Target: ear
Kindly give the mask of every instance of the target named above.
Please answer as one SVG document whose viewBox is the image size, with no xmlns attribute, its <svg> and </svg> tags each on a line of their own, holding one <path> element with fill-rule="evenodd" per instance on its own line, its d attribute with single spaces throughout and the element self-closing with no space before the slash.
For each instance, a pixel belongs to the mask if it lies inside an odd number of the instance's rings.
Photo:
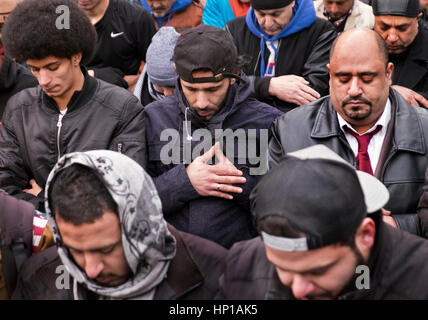
<svg viewBox="0 0 428 320">
<path fill-rule="evenodd" d="M 230 85 L 233 85 L 236 81 L 236 79 L 235 78 L 231 78 L 230 81 Z"/>
<path fill-rule="evenodd" d="M 362 254 L 365 259 L 368 259 L 371 249 L 374 245 L 376 229 L 375 222 L 370 218 L 364 218 L 357 230 L 355 238 L 355 243 L 357 247 Z"/>
<path fill-rule="evenodd" d="M 331 70 L 330 65 L 330 64 L 327 64 L 326 67 L 327 70 L 330 75 Z"/>
<path fill-rule="evenodd" d="M 73 66 L 77 67 L 81 65 L 80 64 L 82 57 L 82 53 L 78 53 L 73 55 L 72 56 L 72 62 Z"/>
<path fill-rule="evenodd" d="M 421 11 L 417 16 L 417 19 L 418 21 L 422 18 L 423 14 Z"/>
<path fill-rule="evenodd" d="M 394 67 L 393 63 L 389 62 L 386 69 L 386 75 L 388 79 L 388 82 L 391 87 L 392 84 L 392 76 L 394 68 Z"/>
</svg>

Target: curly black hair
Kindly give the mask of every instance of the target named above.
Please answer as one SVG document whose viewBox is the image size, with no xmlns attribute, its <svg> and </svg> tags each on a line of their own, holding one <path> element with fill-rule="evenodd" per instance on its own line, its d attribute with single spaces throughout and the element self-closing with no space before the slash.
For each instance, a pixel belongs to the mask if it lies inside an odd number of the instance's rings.
<svg viewBox="0 0 428 320">
<path fill-rule="evenodd" d="M 79 8 L 75 0 L 25 0 L 16 7 L 9 16 L 2 30 L 2 41 L 8 55 L 20 62 L 24 62 L 29 59 L 43 59 L 49 56 L 53 56 L 57 58 L 70 58 L 75 54 L 82 53 L 82 57 L 81 64 L 85 64 L 91 57 L 95 49 L 97 41 L 97 34 L 87 15 Z M 61 23 L 63 13 L 69 11 L 69 28 L 57 28 L 57 20 Z M 61 10 L 56 9 L 67 8 L 67 11 Z"/>
</svg>

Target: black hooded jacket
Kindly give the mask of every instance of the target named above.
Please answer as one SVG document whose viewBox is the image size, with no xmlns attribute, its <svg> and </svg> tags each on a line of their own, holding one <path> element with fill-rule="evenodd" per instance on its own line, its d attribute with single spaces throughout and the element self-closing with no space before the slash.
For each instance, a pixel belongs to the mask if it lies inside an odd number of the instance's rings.
<svg viewBox="0 0 428 320">
<path fill-rule="evenodd" d="M 265 131 L 267 140 L 270 137 L 268 131 L 274 119 L 281 115 L 280 111 L 251 97 L 251 90 L 248 83 L 240 82 L 230 86 L 225 103 L 221 110 L 208 121 L 203 121 L 189 106 L 180 86 L 177 87 L 173 96 L 152 103 L 145 107 L 146 117 L 146 130 L 148 149 L 148 164 L 147 171 L 152 176 L 162 202 L 163 210 L 166 220 L 180 230 L 206 238 L 229 248 L 235 242 L 250 238 L 256 235 L 255 230 L 250 220 L 249 205 L 249 193 L 262 175 L 251 175 L 252 168 L 263 166 L 263 161 L 256 163 L 256 157 L 263 154 L 259 147 L 264 147 L 260 132 Z M 226 150 L 222 152 L 227 155 L 227 150 L 234 152 L 233 163 L 244 175 L 247 180 L 245 184 L 240 185 L 243 189 L 242 194 L 235 194 L 233 201 L 216 197 L 200 196 L 191 184 L 186 171 L 186 165 L 190 163 L 192 159 L 185 159 L 188 145 L 193 154 L 197 153 L 198 157 L 202 153 L 201 146 L 210 147 L 217 141 L 226 141 Z M 166 164 L 163 158 L 163 152 L 174 145 L 179 157 L 177 163 Z M 236 133 L 240 130 L 246 140 L 242 141 L 234 139 L 233 144 L 227 143 L 228 135 L 225 130 Z M 208 130 L 211 134 L 209 141 L 205 137 L 198 134 L 198 128 Z M 249 150 L 251 146 L 257 149 L 255 154 L 251 157 Z M 172 139 L 168 138 L 164 133 L 174 132 Z M 244 156 L 241 152 L 241 147 L 248 147 Z M 253 136 L 249 134 L 250 129 L 257 133 Z M 186 119 L 191 123 L 187 126 L 183 124 Z M 217 134 L 223 130 L 222 137 Z"/>
<path fill-rule="evenodd" d="M 330 48 L 337 34 L 331 23 L 318 17 L 317 20 L 309 27 L 279 40 L 278 50 L 275 73 L 275 77 L 292 74 L 303 77 L 310 83 L 310 87 L 319 92 L 321 96 L 327 95 L 329 87 L 329 76 L 326 67 L 329 61 L 329 56 Z M 281 111 L 286 112 L 296 107 L 296 105 L 278 99 L 268 94 L 271 77 L 260 77 L 260 68 L 261 58 L 260 39 L 253 34 L 248 27 L 244 16 L 228 22 L 225 28 L 232 36 L 238 49 L 238 54 L 252 57 L 251 63 L 242 70 L 253 79 L 255 95 L 257 99 L 275 106 Z M 269 50 L 265 49 L 264 62 L 268 61 L 269 54 Z"/>
</svg>

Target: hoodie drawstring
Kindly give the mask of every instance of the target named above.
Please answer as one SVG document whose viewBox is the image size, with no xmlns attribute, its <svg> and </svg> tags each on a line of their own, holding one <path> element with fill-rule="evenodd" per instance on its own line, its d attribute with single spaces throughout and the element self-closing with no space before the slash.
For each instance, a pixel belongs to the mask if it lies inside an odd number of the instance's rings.
<svg viewBox="0 0 428 320">
<path fill-rule="evenodd" d="M 187 135 L 186 139 L 189 141 L 191 141 L 193 139 L 191 135 L 189 134 L 188 127 L 187 112 L 189 108 L 190 107 L 186 107 L 185 112 L 185 123 L 186 135 Z"/>
</svg>

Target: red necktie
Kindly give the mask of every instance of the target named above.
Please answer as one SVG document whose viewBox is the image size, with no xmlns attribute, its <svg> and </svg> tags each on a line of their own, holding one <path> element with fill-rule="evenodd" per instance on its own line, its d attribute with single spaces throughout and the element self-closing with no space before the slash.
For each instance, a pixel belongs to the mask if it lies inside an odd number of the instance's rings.
<svg viewBox="0 0 428 320">
<path fill-rule="evenodd" d="M 363 135 L 359 135 L 347 127 L 346 126 L 346 131 L 357 139 L 358 143 L 358 153 L 356 159 L 357 165 L 357 169 L 373 175 L 373 172 L 368 152 L 368 146 L 372 137 L 382 129 L 382 125 L 378 125 L 375 130 L 369 133 Z"/>
</svg>

